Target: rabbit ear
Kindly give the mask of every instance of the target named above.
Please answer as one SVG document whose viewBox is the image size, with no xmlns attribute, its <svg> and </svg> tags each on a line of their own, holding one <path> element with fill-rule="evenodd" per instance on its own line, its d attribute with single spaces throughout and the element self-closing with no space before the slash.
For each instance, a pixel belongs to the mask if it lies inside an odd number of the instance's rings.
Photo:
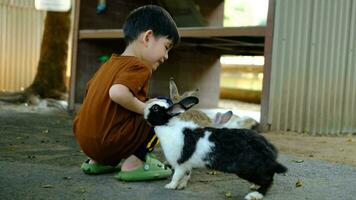
<svg viewBox="0 0 356 200">
<path fill-rule="evenodd" d="M 177 115 L 181 113 L 185 112 L 185 110 L 186 110 L 184 106 L 178 103 L 174 104 L 170 107 L 168 108 L 167 113 L 168 115 L 173 116 Z"/>
<path fill-rule="evenodd" d="M 185 108 L 185 110 L 191 109 L 190 108 L 193 106 L 199 103 L 199 99 L 196 97 L 191 96 L 187 97 L 183 99 L 179 102 L 177 103 L 181 105 Z"/>
<path fill-rule="evenodd" d="M 221 113 L 219 112 L 217 112 L 214 119 L 214 124 L 219 124 L 219 123 L 221 120 Z"/>
<path fill-rule="evenodd" d="M 199 89 L 197 89 L 193 91 L 187 91 L 183 93 L 182 98 L 185 98 L 191 96 L 198 97 L 199 93 Z"/>
<path fill-rule="evenodd" d="M 233 114 L 232 111 L 229 111 L 221 115 L 221 113 L 218 113 L 217 116 L 216 116 L 214 121 L 216 122 L 214 123 L 221 125 L 227 123 L 231 118 Z M 219 119 L 217 119 L 218 114 L 220 114 Z"/>
<path fill-rule="evenodd" d="M 170 94 L 170 98 L 173 100 L 174 99 L 176 99 L 180 97 L 177 87 L 174 81 L 173 77 L 171 77 L 169 83 Z"/>
</svg>

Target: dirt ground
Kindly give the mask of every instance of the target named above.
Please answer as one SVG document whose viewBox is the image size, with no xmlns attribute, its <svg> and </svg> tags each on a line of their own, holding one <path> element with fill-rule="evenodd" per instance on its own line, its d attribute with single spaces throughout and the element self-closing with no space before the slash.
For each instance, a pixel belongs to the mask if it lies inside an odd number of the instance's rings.
<svg viewBox="0 0 356 200">
<path fill-rule="evenodd" d="M 270 132 L 264 134 L 272 143 L 276 145 L 279 150 L 279 152 L 283 154 L 295 156 L 301 159 L 323 160 L 335 163 L 352 165 L 356 167 L 356 136 L 336 136 L 334 137 L 302 135 L 297 133 L 291 132 Z M 222 108 L 232 109 L 236 109 L 244 111 L 260 112 L 260 105 L 258 104 L 249 103 L 231 100 L 224 99 L 219 101 L 219 107 Z"/>
<path fill-rule="evenodd" d="M 335 163 L 356 166 L 356 136 L 350 136 L 327 137 L 303 135 L 291 132 L 271 132 L 263 134 L 274 144 L 275 144 L 280 153 L 295 156 L 303 160 L 311 159 L 312 160 L 323 160 Z"/>
</svg>

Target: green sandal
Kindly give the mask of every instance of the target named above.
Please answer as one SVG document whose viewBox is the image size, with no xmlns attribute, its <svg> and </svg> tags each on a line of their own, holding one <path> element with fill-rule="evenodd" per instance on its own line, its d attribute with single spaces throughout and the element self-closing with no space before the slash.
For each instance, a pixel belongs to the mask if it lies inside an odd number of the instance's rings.
<svg viewBox="0 0 356 200">
<path fill-rule="evenodd" d="M 162 163 L 156 159 L 150 156 L 146 156 L 146 161 L 143 166 L 139 168 L 132 171 L 122 171 L 118 173 L 115 177 L 117 179 L 121 181 L 144 181 L 162 179 L 170 177 L 172 173 L 172 170 L 167 167 Z"/>
<path fill-rule="evenodd" d="M 93 175 L 100 174 L 108 173 L 120 170 L 120 167 L 116 167 L 107 165 L 102 165 L 98 163 L 93 164 L 89 164 L 90 159 L 89 161 L 89 159 L 81 165 L 81 168 L 84 173 Z"/>
</svg>

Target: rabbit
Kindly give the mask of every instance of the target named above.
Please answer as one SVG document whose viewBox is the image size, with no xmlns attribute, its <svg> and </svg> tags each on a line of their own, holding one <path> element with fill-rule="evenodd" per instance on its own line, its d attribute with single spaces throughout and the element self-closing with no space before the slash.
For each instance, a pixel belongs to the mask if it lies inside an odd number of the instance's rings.
<svg viewBox="0 0 356 200">
<path fill-rule="evenodd" d="M 199 99 L 195 97 L 187 97 L 174 104 L 170 104 L 166 99 L 152 99 L 147 102 L 144 111 L 144 119 L 153 127 L 156 134 L 159 139 L 165 157 L 174 169 L 174 173 L 171 182 L 164 186 L 168 189 L 184 189 L 187 185 L 193 168 L 207 167 L 211 169 L 229 173 L 233 173 L 246 180 L 260 186 L 256 191 L 248 193 L 245 197 L 246 200 L 258 199 L 262 199 L 266 194 L 273 182 L 274 173 L 285 173 L 288 169 L 277 161 L 277 149 L 261 135 L 255 131 L 250 129 L 236 129 L 205 127 L 200 125 L 193 121 L 181 118 L 181 115 L 199 102 Z"/>
<path fill-rule="evenodd" d="M 199 110 L 195 109 L 191 109 L 184 113 L 181 117 L 187 120 L 192 120 L 197 123 L 203 126 L 209 127 L 210 126 L 214 126 L 212 119 L 208 117 L 205 113 Z M 171 77 L 169 82 L 170 94 L 170 98 L 174 104 L 175 103 L 179 102 L 182 99 L 186 97 L 193 96 L 197 97 L 198 96 L 198 92 L 199 90 L 197 89 L 193 91 L 188 91 L 184 92 L 182 96 L 180 95 L 179 94 L 178 89 L 175 83 L 173 78 Z"/>
<path fill-rule="evenodd" d="M 236 115 L 231 112 L 233 111 L 227 111 L 226 113 L 222 114 L 219 112 L 215 114 L 214 121 L 203 111 L 195 109 L 191 109 L 184 113 L 185 117 L 203 125 L 204 126 L 210 126 L 220 128 L 224 127 L 227 128 L 245 128 L 257 130 L 258 125 L 259 125 L 257 121 L 252 118 L 248 117 L 243 117 L 241 118 Z M 171 76 L 169 83 L 170 94 L 170 98 L 174 104 L 185 98 L 189 96 L 193 96 L 198 97 L 199 91 L 198 89 L 191 91 L 187 91 L 180 95 L 177 86 L 172 77 Z"/>
<path fill-rule="evenodd" d="M 259 123 L 254 119 L 250 117 L 246 116 L 244 116 L 240 117 L 232 113 L 232 111 L 228 111 L 224 113 L 217 112 L 214 118 L 214 122 L 213 123 L 215 128 L 241 128 L 252 129 L 258 131 L 259 131 Z"/>
</svg>

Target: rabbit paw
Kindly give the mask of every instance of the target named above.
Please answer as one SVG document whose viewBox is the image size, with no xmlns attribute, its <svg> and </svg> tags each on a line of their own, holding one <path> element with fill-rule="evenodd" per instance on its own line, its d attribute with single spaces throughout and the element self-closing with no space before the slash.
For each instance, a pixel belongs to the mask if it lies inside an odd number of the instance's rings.
<svg viewBox="0 0 356 200">
<path fill-rule="evenodd" d="M 260 187 L 257 185 L 253 184 L 250 186 L 250 190 L 256 190 Z"/>
<path fill-rule="evenodd" d="M 183 190 L 187 185 L 187 181 L 182 181 L 177 187 L 178 190 Z"/>
<path fill-rule="evenodd" d="M 169 182 L 171 183 L 165 185 L 165 188 L 168 189 L 176 189 L 177 188 L 177 184 L 173 182 Z"/>
<path fill-rule="evenodd" d="M 252 192 L 248 194 L 245 196 L 245 200 L 261 200 L 263 197 L 264 196 L 260 193 L 256 191 L 254 192 Z"/>
</svg>

